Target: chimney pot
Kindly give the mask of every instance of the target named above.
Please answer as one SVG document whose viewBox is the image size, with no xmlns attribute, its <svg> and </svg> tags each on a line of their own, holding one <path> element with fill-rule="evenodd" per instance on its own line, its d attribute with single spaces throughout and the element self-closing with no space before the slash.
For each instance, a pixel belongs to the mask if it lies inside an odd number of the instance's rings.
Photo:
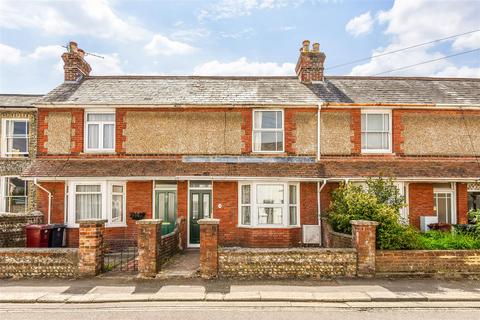
<svg viewBox="0 0 480 320">
<path fill-rule="evenodd" d="M 313 46 L 313 50 L 311 51 L 315 52 L 319 52 L 320 47 L 319 43 L 314 43 Z"/>
<path fill-rule="evenodd" d="M 78 51 L 79 56 L 82 58 L 84 58 L 85 54 L 85 51 L 84 50 L 79 48 Z"/>
<path fill-rule="evenodd" d="M 302 44 L 303 44 L 303 52 L 309 52 L 310 42 L 309 40 L 304 40 Z"/>
<path fill-rule="evenodd" d="M 78 48 L 78 44 L 76 42 L 72 41 L 70 41 L 69 46 L 70 52 L 77 52 Z"/>
</svg>

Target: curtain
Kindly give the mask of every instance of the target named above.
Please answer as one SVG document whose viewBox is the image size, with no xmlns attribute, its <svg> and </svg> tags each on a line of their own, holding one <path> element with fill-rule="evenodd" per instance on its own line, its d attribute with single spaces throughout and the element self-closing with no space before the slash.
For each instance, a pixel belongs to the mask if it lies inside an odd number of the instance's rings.
<svg viewBox="0 0 480 320">
<path fill-rule="evenodd" d="M 98 149 L 99 147 L 99 125 L 97 124 L 89 124 L 88 127 L 88 148 L 94 149 Z"/>
<path fill-rule="evenodd" d="M 104 129 L 103 140 L 103 148 L 106 149 L 113 149 L 114 147 L 114 125 L 112 124 L 105 124 L 103 128 Z"/>
<path fill-rule="evenodd" d="M 99 185 L 76 185 L 76 221 L 84 219 L 93 219 L 102 218 L 102 200 L 101 189 Z"/>
</svg>

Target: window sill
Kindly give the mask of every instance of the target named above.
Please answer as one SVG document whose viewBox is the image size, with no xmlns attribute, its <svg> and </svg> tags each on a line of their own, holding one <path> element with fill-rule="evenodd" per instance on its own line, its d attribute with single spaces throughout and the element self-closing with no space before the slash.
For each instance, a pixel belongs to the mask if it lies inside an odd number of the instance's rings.
<svg viewBox="0 0 480 320">
<path fill-rule="evenodd" d="M 393 155 L 394 153 L 390 150 L 363 150 L 362 148 L 361 153 L 362 154 L 378 154 Z"/>
<path fill-rule="evenodd" d="M 84 154 L 101 154 L 114 155 L 116 154 L 115 150 L 87 150 L 89 151 L 84 151 L 83 155 Z"/>
<path fill-rule="evenodd" d="M 288 226 L 280 225 L 282 226 L 276 225 L 265 225 L 253 226 L 237 225 L 237 228 L 248 229 L 297 229 L 302 227 L 298 225 L 294 226 Z"/>
</svg>

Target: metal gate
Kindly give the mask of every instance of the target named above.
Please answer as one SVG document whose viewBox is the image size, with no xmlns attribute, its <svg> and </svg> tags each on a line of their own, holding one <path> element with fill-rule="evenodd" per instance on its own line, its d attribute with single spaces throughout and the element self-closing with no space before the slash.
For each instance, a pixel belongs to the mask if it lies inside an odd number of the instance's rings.
<svg viewBox="0 0 480 320">
<path fill-rule="evenodd" d="M 133 238 L 119 239 L 109 239 L 104 242 L 104 259 L 103 272 L 131 272 L 138 271 L 138 250 L 136 238 L 132 237 Z"/>
</svg>

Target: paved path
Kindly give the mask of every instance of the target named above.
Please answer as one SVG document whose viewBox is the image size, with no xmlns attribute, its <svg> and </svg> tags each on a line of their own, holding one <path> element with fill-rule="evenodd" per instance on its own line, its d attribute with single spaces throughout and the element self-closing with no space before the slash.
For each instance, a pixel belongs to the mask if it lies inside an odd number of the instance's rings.
<svg viewBox="0 0 480 320">
<path fill-rule="evenodd" d="M 222 287 L 208 286 L 208 281 L 203 285 L 190 283 L 178 284 L 165 283 L 160 286 L 144 285 L 157 280 L 149 280 L 137 283 L 133 282 L 102 284 L 91 279 L 90 286 L 80 283 L 59 282 L 55 285 L 39 282 L 33 286 L 30 282 L 0 281 L 0 303 L 92 303 L 125 302 L 180 301 L 250 301 L 255 302 L 266 301 L 307 302 L 397 302 L 401 301 L 416 302 L 461 301 L 475 301 L 480 302 L 480 286 L 478 281 L 458 282 L 450 286 L 446 283 L 434 286 L 427 288 L 418 285 L 416 290 L 412 290 L 411 286 L 421 281 L 402 282 L 403 286 L 399 284 L 392 286 L 382 285 L 373 281 L 369 282 L 334 285 L 292 285 L 278 283 L 274 284 L 257 282 L 257 284 L 245 283 L 229 283 L 228 288 Z"/>
</svg>

